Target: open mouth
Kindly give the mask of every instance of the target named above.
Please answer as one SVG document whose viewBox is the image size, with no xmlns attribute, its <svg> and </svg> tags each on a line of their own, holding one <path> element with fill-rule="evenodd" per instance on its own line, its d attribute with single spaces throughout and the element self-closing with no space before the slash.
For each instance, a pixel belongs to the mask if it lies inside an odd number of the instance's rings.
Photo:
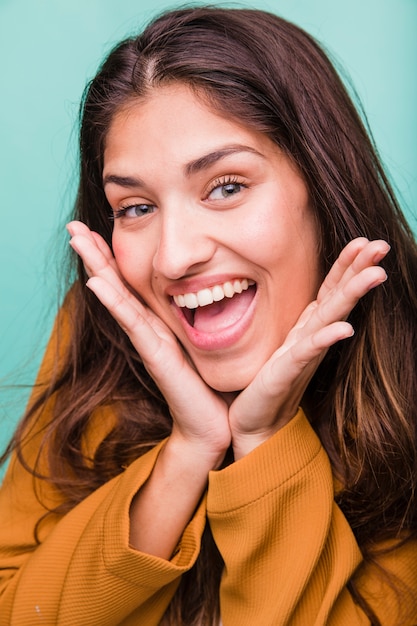
<svg viewBox="0 0 417 626">
<path fill-rule="evenodd" d="M 256 291 L 256 285 L 254 281 L 245 278 L 227 282 L 193 293 L 180 294 L 173 297 L 175 304 L 180 308 L 187 323 L 197 331 L 201 333 L 215 333 L 232 326 L 243 317 L 251 302 Z"/>
</svg>

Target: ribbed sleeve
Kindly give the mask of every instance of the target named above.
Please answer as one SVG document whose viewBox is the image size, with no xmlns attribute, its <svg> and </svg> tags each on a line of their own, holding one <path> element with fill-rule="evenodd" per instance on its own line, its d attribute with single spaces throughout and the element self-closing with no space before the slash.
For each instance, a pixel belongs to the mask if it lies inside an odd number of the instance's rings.
<svg viewBox="0 0 417 626">
<path fill-rule="evenodd" d="M 333 481 L 328 459 L 318 439 L 301 410 L 296 417 L 283 429 L 244 458 L 224 469 L 210 474 L 208 494 L 208 515 L 215 540 L 225 561 L 225 568 L 221 589 L 221 605 L 223 626 L 273 626 L 288 624 L 306 626 L 337 624 L 355 625 L 369 623 L 358 610 L 344 587 L 361 561 L 361 555 L 353 535 L 345 519 L 333 501 Z"/>
<path fill-rule="evenodd" d="M 53 626 L 114 626 L 118 624 L 158 624 L 177 587 L 181 574 L 192 566 L 199 552 L 201 535 L 205 524 L 205 507 L 203 503 L 184 533 L 174 559 L 170 562 L 132 550 L 128 545 L 129 523 L 129 508 L 132 498 L 151 472 L 159 451 L 159 446 L 135 462 L 121 475 L 94 492 L 56 524 L 52 531 L 36 550 L 30 550 L 23 556 L 24 547 L 20 541 L 25 541 L 14 506 L 13 526 L 3 523 L 1 533 L 3 540 L 0 550 L 0 570 L 8 571 L 10 577 L 0 597 L 0 626 L 31 626 L 38 623 Z M 9 490 L 9 497 L 14 497 L 8 486 L 13 486 L 13 479 L 3 487 L 3 506 Z M 20 562 L 18 571 L 12 571 Z"/>
</svg>

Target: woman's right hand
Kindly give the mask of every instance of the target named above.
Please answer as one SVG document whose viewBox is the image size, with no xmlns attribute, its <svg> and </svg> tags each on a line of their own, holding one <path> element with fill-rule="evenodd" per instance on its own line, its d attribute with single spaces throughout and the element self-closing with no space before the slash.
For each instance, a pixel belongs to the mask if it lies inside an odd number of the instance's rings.
<svg viewBox="0 0 417 626">
<path fill-rule="evenodd" d="M 208 387 L 193 367 L 173 333 L 158 317 L 129 290 L 119 272 L 111 250 L 101 236 L 90 230 L 84 223 L 74 221 L 66 226 L 72 238 L 70 244 L 82 259 L 89 278 L 87 285 L 95 294 L 126 333 L 140 356 L 147 370 L 160 389 L 169 406 L 173 421 L 173 437 L 195 446 L 200 454 L 206 454 L 214 460 L 213 468 L 219 466 L 231 441 L 231 436 L 228 421 L 228 407 L 223 399 Z"/>
</svg>

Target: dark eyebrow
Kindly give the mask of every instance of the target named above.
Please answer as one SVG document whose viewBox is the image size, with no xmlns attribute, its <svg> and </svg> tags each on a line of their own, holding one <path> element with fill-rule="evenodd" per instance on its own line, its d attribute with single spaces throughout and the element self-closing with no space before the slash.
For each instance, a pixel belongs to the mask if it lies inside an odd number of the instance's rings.
<svg viewBox="0 0 417 626">
<path fill-rule="evenodd" d="M 128 176 L 122 176 L 108 174 L 103 179 L 103 188 L 108 184 L 115 184 L 125 188 L 144 187 L 144 183 L 141 179 Z"/>
<path fill-rule="evenodd" d="M 247 152 L 258 156 L 264 158 L 262 154 L 252 147 L 239 144 L 234 144 L 214 151 L 188 163 L 185 167 L 185 172 L 188 177 L 210 167 L 218 161 L 232 154 Z M 115 184 L 121 187 L 130 189 L 133 188 L 140 188 L 146 186 L 143 181 L 139 178 L 128 176 L 122 176 L 109 174 L 103 177 L 103 187 L 109 184 Z"/>
<path fill-rule="evenodd" d="M 185 167 L 185 172 L 187 176 L 189 176 L 209 167 L 221 159 L 233 154 L 244 152 L 248 152 L 264 158 L 262 154 L 250 146 L 237 144 L 235 145 L 231 145 L 212 152 L 188 163 Z"/>
</svg>

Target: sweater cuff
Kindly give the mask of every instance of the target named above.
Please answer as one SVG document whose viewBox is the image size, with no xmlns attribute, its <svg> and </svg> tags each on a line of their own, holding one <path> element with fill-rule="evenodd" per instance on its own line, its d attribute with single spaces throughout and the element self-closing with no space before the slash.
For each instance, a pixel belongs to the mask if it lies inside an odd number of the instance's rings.
<svg viewBox="0 0 417 626">
<path fill-rule="evenodd" d="M 245 506 L 256 499 L 261 498 L 290 479 L 307 466 L 322 450 L 321 443 L 301 408 L 292 420 L 269 439 L 242 458 L 222 470 L 210 472 L 207 505 L 207 509 L 210 514 L 223 514 Z"/>
<path fill-rule="evenodd" d="M 192 519 L 184 531 L 173 557 L 170 561 L 135 550 L 129 546 L 129 513 L 131 504 L 134 497 L 150 476 L 165 440 L 150 451 L 132 463 L 121 477 L 114 491 L 113 497 L 109 503 L 104 522 L 103 556 L 106 568 L 114 575 L 137 585 L 152 589 L 168 584 L 192 567 L 198 556 L 200 549 L 201 537 L 206 523 L 206 508 L 205 497 L 200 503 Z"/>
</svg>

